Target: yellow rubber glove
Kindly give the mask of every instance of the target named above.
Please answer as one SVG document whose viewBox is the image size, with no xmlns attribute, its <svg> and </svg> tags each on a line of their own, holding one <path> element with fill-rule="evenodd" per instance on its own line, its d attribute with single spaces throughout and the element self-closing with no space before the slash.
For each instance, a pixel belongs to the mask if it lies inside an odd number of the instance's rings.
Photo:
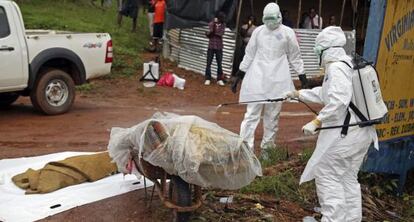
<svg viewBox="0 0 414 222">
<path fill-rule="evenodd" d="M 305 135 L 314 135 L 318 132 L 315 130 L 321 126 L 321 121 L 319 119 L 315 118 L 315 119 L 303 126 L 302 131 L 303 131 Z"/>
</svg>

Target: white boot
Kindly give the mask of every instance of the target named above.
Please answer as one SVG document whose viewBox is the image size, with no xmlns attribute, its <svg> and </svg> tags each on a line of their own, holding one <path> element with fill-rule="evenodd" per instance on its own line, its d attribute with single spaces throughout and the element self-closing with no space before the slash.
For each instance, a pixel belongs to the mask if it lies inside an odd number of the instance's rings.
<svg viewBox="0 0 414 222">
<path fill-rule="evenodd" d="M 220 86 L 225 86 L 225 84 L 222 80 L 218 80 L 220 81 L 217 81 L 217 84 Z"/>
</svg>

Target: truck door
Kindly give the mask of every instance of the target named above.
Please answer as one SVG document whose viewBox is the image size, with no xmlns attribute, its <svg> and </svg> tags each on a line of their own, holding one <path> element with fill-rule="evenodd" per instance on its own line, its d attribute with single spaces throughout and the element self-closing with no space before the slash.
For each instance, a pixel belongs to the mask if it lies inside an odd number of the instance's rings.
<svg viewBox="0 0 414 222">
<path fill-rule="evenodd" d="M 18 90 L 24 88 L 27 83 L 24 83 L 23 76 L 28 74 L 22 72 L 26 71 L 23 68 L 23 54 L 27 54 L 21 52 L 22 48 L 18 38 L 23 38 L 23 36 L 19 36 L 17 30 L 19 28 L 24 28 L 19 25 L 12 25 L 21 23 L 14 22 L 13 14 L 13 10 L 8 10 L 10 2 L 6 2 L 0 5 L 0 91 L 7 91 Z"/>
</svg>

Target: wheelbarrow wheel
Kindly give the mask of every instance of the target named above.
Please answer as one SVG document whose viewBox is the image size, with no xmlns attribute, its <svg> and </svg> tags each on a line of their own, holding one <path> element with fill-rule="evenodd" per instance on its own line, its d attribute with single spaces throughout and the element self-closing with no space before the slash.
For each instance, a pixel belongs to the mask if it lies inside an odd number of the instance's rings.
<svg viewBox="0 0 414 222">
<path fill-rule="evenodd" d="M 177 176 L 172 176 L 171 179 L 169 187 L 169 195 L 171 200 L 177 205 L 183 207 L 191 206 L 192 200 L 191 192 L 191 188 L 189 184 Z M 190 216 L 191 212 L 178 212 L 177 210 L 173 210 L 174 219 L 172 220 L 175 222 L 185 222 L 189 221 Z"/>
</svg>

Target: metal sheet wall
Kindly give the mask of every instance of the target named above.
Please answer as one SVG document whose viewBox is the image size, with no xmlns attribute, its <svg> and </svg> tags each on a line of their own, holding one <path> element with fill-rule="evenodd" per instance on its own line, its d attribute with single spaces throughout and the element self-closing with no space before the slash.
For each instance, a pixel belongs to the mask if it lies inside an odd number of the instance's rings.
<svg viewBox="0 0 414 222">
<path fill-rule="evenodd" d="M 170 30 L 168 34 L 168 43 L 170 44 L 171 50 L 170 58 L 176 61 L 179 67 L 199 73 L 204 75 L 206 65 L 206 61 L 208 44 L 208 40 L 205 34 L 207 30 L 207 27 L 197 27 L 199 28 L 185 29 L 178 29 Z M 315 39 L 320 30 L 295 29 L 298 38 L 306 73 L 310 76 L 316 76 L 320 74 L 320 70 L 317 57 L 313 51 Z M 233 56 L 235 45 L 235 33 L 227 28 L 224 36 L 223 71 L 226 76 L 230 75 L 232 70 Z M 345 49 L 349 55 L 355 51 L 355 31 L 347 31 L 345 33 L 348 41 Z M 216 62 L 214 59 L 212 67 L 212 75 L 216 76 Z M 297 74 L 291 69 L 292 76 L 297 77 Z"/>
<path fill-rule="evenodd" d="M 205 34 L 208 30 L 207 27 L 198 27 L 190 29 L 185 29 L 177 30 L 179 29 L 170 30 L 168 34 L 168 41 L 171 47 L 171 53 L 170 57 L 177 62 L 179 67 L 199 73 L 204 75 L 206 66 L 208 43 L 208 39 Z M 225 75 L 229 75 L 232 69 L 233 55 L 235 48 L 235 33 L 229 29 L 226 29 L 223 39 L 223 43 L 224 47 L 223 52 L 223 58 L 222 67 Z M 215 59 L 213 60 L 212 69 L 212 75 L 216 76 L 217 67 Z"/>
</svg>

